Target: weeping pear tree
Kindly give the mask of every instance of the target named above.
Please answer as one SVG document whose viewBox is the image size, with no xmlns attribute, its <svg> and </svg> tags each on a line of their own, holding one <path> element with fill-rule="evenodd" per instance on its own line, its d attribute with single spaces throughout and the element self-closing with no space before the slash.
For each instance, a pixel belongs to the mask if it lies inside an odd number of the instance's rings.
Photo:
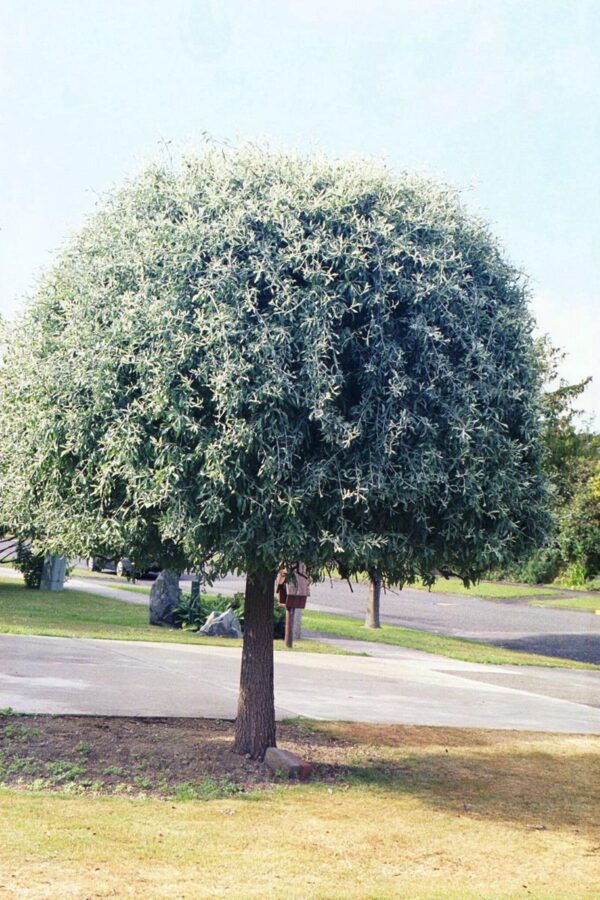
<svg viewBox="0 0 600 900">
<path fill-rule="evenodd" d="M 65 247 L 10 336 L 0 376 L 3 399 L 0 421 L 0 519 L 17 532 L 25 526 L 44 536 L 44 550 L 66 555 L 125 552 L 139 560 L 158 558 L 164 567 L 246 572 L 246 615 L 235 748 L 258 759 L 275 740 L 272 642 L 274 578 L 279 567 L 303 560 L 314 577 L 333 564 L 347 574 L 375 571 L 385 584 L 431 581 L 442 566 L 472 580 L 491 565 L 541 540 L 545 525 L 538 422 L 539 383 L 524 285 L 483 223 L 467 213 L 454 189 L 393 172 L 379 164 L 302 157 L 245 147 L 223 151 L 212 148 L 174 165 L 151 167 L 104 200 L 79 234 Z"/>
</svg>

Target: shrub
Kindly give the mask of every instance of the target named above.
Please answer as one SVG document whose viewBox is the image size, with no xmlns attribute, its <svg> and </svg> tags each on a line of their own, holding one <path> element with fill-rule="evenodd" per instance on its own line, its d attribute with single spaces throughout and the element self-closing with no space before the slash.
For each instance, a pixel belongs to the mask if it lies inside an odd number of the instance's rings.
<svg viewBox="0 0 600 900">
<path fill-rule="evenodd" d="M 555 580 L 559 573 L 563 563 L 560 551 L 555 545 L 534 550 L 527 558 L 508 566 L 495 569 L 489 571 L 486 577 L 492 580 L 502 580 L 506 579 L 533 584 L 547 584 Z"/>
<path fill-rule="evenodd" d="M 19 541 L 17 549 L 17 555 L 15 563 L 16 568 L 22 573 L 26 587 L 32 589 L 39 589 L 41 582 L 44 560 L 44 554 L 39 554 L 33 553 L 29 545 Z"/>
<path fill-rule="evenodd" d="M 560 585 L 569 588 L 581 588 L 586 586 L 586 570 L 583 564 L 579 562 L 573 562 L 563 571 L 557 580 Z"/>
<path fill-rule="evenodd" d="M 211 601 L 203 600 L 202 597 L 193 599 L 191 594 L 183 593 L 181 597 L 179 604 L 175 611 L 175 620 L 178 626 L 186 630 L 197 631 L 203 626 L 212 611 L 225 612 L 229 607 L 234 610 L 239 620 L 243 632 L 245 622 L 244 593 L 235 593 L 232 598 L 217 594 Z M 274 639 L 283 639 L 285 634 L 285 608 L 279 606 L 274 597 Z"/>
<path fill-rule="evenodd" d="M 573 569 L 576 578 L 583 574 L 582 582 L 600 573 L 600 474 L 596 474 L 580 486 L 564 518 L 559 539 L 562 553 L 565 560 L 571 564 L 569 568 L 576 564 L 578 570 Z"/>
<path fill-rule="evenodd" d="M 555 547 L 548 547 L 534 551 L 529 558 L 516 569 L 516 578 L 531 584 L 546 584 L 555 580 L 559 573 L 561 562 L 561 556 L 559 550 Z"/>
</svg>

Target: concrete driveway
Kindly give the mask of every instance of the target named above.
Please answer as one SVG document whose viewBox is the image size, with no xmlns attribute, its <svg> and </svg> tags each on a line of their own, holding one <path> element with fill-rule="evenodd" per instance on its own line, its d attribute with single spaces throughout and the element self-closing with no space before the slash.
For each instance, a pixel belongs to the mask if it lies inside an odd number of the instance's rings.
<svg viewBox="0 0 600 900">
<path fill-rule="evenodd" d="M 275 652 L 276 703 L 278 718 L 305 716 L 320 719 L 590 733 L 600 733 L 600 672 L 474 665 L 408 650 L 383 648 L 381 656 L 364 657 Z M 34 713 L 158 716 L 201 716 L 227 718 L 235 717 L 240 658 L 240 649 L 202 646 L 0 635 L 0 707 L 11 707 L 19 712 Z"/>
</svg>

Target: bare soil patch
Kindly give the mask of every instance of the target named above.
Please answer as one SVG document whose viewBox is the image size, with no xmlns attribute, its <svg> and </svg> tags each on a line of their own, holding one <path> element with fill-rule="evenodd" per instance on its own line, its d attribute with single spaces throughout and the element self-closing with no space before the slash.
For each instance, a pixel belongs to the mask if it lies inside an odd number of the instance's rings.
<svg viewBox="0 0 600 900">
<path fill-rule="evenodd" d="M 232 752 L 234 723 L 229 721 L 185 718 L 148 718 L 23 715 L 4 714 L 0 719 L 0 783 L 12 787 L 54 789 L 73 792 L 114 793 L 143 793 L 156 796 L 179 796 L 183 799 L 212 798 L 257 790 L 266 790 L 282 781 L 263 764 Z M 299 725 L 283 724 L 278 727 L 278 745 L 310 760 L 313 766 L 313 780 L 329 782 L 341 777 L 351 744 L 333 735 L 320 734 Z"/>
<path fill-rule="evenodd" d="M 303 719 L 278 724 L 278 745 L 307 759 L 312 767 L 311 788 L 323 787 L 335 795 L 353 788 L 419 798 L 451 813 L 520 822 L 528 827 L 547 827 L 552 820 L 562 828 L 578 829 L 586 822 L 599 826 L 600 737 L 590 736 L 413 726 L 315 722 Z M 236 754 L 232 751 L 234 724 L 230 721 L 184 718 L 149 718 L 19 715 L 4 713 L 0 717 L 0 785 L 23 790 L 41 790 L 72 794 L 141 796 L 182 800 L 210 800 L 298 789 L 298 785 L 271 772 L 264 764 Z"/>
</svg>

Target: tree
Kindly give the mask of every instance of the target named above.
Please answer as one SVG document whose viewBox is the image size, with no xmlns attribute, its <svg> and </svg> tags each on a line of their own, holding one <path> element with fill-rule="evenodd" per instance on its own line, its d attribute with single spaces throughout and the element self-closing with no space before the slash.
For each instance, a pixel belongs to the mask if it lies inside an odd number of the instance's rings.
<svg viewBox="0 0 600 900">
<path fill-rule="evenodd" d="M 598 437 L 581 428 L 582 412 L 574 405 L 592 380 L 591 375 L 571 385 L 558 376 L 559 364 L 566 356 L 565 352 L 552 345 L 548 337 L 545 336 L 537 341 L 537 346 L 542 374 L 547 387 L 542 396 L 542 438 L 545 450 L 544 463 L 548 478 L 552 486 L 555 507 L 562 507 L 572 498 L 578 484 L 589 476 L 590 467 L 598 458 Z"/>
<path fill-rule="evenodd" d="M 377 571 L 373 571 L 369 573 L 369 591 L 365 619 L 365 626 L 371 628 L 377 629 L 381 627 L 380 622 L 380 606 L 382 583 Z"/>
<path fill-rule="evenodd" d="M 278 569 L 303 559 L 313 576 L 332 564 L 350 572 L 377 570 L 384 582 L 432 581 L 443 564 L 471 580 L 495 562 L 541 539 L 545 526 L 539 439 L 538 374 L 522 278 L 505 260 L 485 225 L 467 214 L 454 191 L 368 163 L 327 161 L 244 148 L 226 151 L 212 149 L 175 167 L 152 167 L 110 197 L 62 253 L 13 335 L 0 380 L 14 415 L 0 414 L 0 463 L 0 517 L 16 526 L 32 522 L 52 553 L 116 555 L 125 551 L 139 561 L 158 558 L 164 566 L 246 571 L 245 630 L 235 747 L 258 758 L 275 739 L 272 642 L 274 577 Z"/>
<path fill-rule="evenodd" d="M 600 466 L 597 466 L 595 472 L 590 478 L 579 485 L 572 502 L 565 512 L 559 537 L 562 554 L 565 561 L 576 564 L 580 568 L 582 582 L 600 573 Z"/>
<path fill-rule="evenodd" d="M 544 449 L 544 468 L 550 487 L 552 523 L 546 545 L 534 548 L 528 556 L 504 570 L 504 574 L 533 583 L 552 582 L 559 574 L 574 583 L 582 582 L 595 573 L 589 554 L 580 555 L 581 543 L 575 535 L 587 530 L 588 542 L 593 540 L 595 525 L 592 482 L 600 460 L 600 435 L 592 433 L 576 403 L 590 382 L 590 376 L 572 384 L 558 377 L 559 364 L 565 357 L 565 352 L 553 346 L 547 336 L 535 342 L 545 388 L 542 397 L 542 441 Z"/>
</svg>

